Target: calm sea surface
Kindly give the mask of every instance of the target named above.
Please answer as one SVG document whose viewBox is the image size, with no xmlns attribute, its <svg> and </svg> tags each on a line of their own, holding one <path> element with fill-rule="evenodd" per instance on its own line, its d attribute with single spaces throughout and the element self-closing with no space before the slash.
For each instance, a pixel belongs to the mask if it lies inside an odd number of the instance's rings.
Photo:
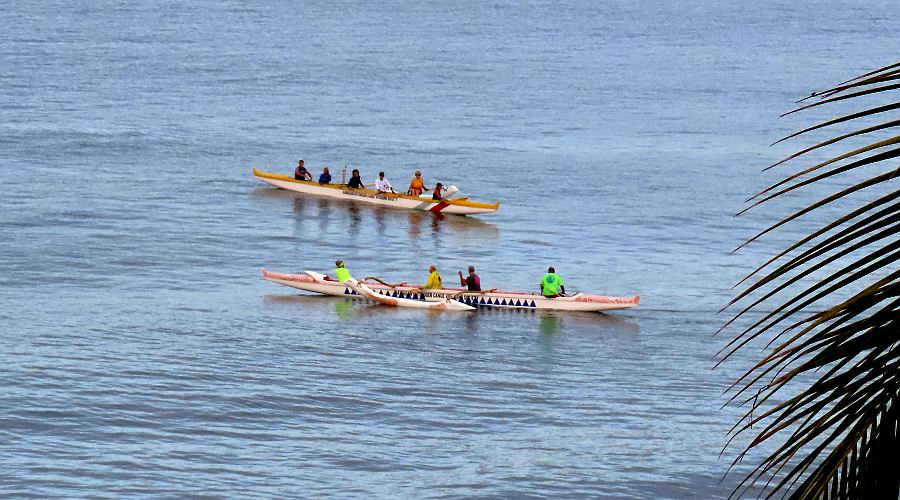
<svg viewBox="0 0 900 500">
<path fill-rule="evenodd" d="M 900 30 L 900 8 L 895 1 L 629 2 L 551 1 L 351 2 L 11 2 L 0 9 L 0 414 L 0 497 L 167 496 L 424 498 L 501 497 L 705 498 L 726 496 L 738 476 L 722 477 L 737 449 L 718 456 L 740 411 L 726 406 L 721 393 L 754 353 L 712 372 L 716 353 L 727 337 L 712 335 L 727 317 L 718 314 L 739 278 L 796 233 L 784 232 L 733 256 L 730 251 L 785 207 L 777 206 L 735 219 L 744 199 L 773 178 L 759 169 L 793 150 L 767 146 L 809 118 L 776 118 L 803 94 L 895 60 Z M 436 263 L 449 283 L 458 269 L 476 265 L 487 288 L 534 289 L 547 265 L 554 265 L 571 289 L 610 295 L 642 294 L 641 308 L 607 315 L 487 311 L 470 314 L 432 314 L 307 295 L 263 281 L 259 269 L 330 271 L 334 258 L 343 258 L 355 275 L 424 282 L 429 264 Z M 369 183 L 381 169 L 400 187 L 416 168 L 478 200 L 503 201 L 500 213 L 475 219 L 383 210 L 300 196 L 266 187 L 249 175 L 252 166 L 288 173 L 300 157 L 313 169 L 359 167 Z"/>
</svg>

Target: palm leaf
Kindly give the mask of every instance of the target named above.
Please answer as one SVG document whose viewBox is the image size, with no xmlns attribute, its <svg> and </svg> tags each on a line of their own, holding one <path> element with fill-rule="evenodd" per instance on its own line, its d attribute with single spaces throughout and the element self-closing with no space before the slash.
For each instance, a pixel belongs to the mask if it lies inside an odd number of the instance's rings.
<svg viewBox="0 0 900 500">
<path fill-rule="evenodd" d="M 746 494 L 753 485 L 762 485 L 762 496 L 788 495 L 792 498 L 899 498 L 900 475 L 888 466 L 900 459 L 900 270 L 900 195 L 897 166 L 889 164 L 900 157 L 900 134 L 886 139 L 874 140 L 799 169 L 751 197 L 749 209 L 790 194 L 813 190 L 824 181 L 841 181 L 851 172 L 880 169 L 863 180 L 852 182 L 775 222 L 739 246 L 737 250 L 788 224 L 796 224 L 812 213 L 832 204 L 848 205 L 847 211 L 771 257 L 737 284 L 744 287 L 723 309 L 743 304 L 722 329 L 734 327 L 739 321 L 748 323 L 720 350 L 720 364 L 754 341 L 765 340 L 767 353 L 729 387 L 729 403 L 746 405 L 744 416 L 732 427 L 727 447 L 739 437 L 752 432 L 747 445 L 732 462 L 732 469 L 754 448 L 777 441 L 769 454 L 735 488 L 733 496 Z M 837 133 L 834 137 L 801 149 L 766 169 L 803 160 L 808 153 L 851 141 L 863 141 L 874 132 L 900 129 L 900 103 L 895 95 L 900 88 L 900 61 L 852 79 L 801 100 L 816 99 L 785 114 L 791 114 L 837 103 L 851 103 L 864 96 L 883 98 L 883 103 L 812 125 L 780 139 L 776 144 L 825 128 L 852 127 L 862 119 L 883 119 L 880 123 Z M 872 192 L 871 200 L 852 208 L 850 194 L 856 199 Z M 761 312 L 756 320 L 746 320 L 748 312 Z"/>
</svg>

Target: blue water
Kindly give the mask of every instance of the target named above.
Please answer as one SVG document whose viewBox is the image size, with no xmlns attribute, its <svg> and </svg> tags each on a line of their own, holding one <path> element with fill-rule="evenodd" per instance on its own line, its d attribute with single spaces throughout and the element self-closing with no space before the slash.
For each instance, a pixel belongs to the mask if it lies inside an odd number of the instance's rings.
<svg viewBox="0 0 900 500">
<path fill-rule="evenodd" d="M 767 145 L 816 116 L 776 118 L 809 92 L 894 60 L 900 17 L 895 1 L 797 3 L 766 0 L 752 3 L 684 2 L 287 2 L 16 2 L 0 9 L 0 413 L 0 495 L 27 497 L 132 496 L 327 497 L 412 497 L 706 498 L 724 496 L 753 465 L 753 455 L 722 481 L 736 448 L 719 455 L 741 410 L 727 406 L 721 393 L 756 354 L 749 351 L 715 372 L 711 368 L 727 336 L 712 336 L 728 316 L 715 314 L 734 294 L 729 287 L 803 228 L 785 230 L 735 255 L 729 252 L 795 200 L 735 218 L 745 199 L 778 176 L 759 171 L 795 149 Z M 342 257 L 355 274 L 424 282 L 429 264 L 436 263 L 447 281 L 473 263 L 487 288 L 534 289 L 548 264 L 565 277 L 570 291 L 643 296 L 640 309 L 602 315 L 494 311 L 439 315 L 308 295 L 261 280 L 258 269 L 328 271 Z M 359 167 L 369 183 L 380 169 L 399 187 L 419 168 L 429 182 L 453 183 L 474 200 L 502 201 L 500 213 L 476 218 L 442 218 L 303 197 L 266 187 L 250 176 L 252 166 L 288 173 L 300 157 L 314 170 Z"/>
</svg>

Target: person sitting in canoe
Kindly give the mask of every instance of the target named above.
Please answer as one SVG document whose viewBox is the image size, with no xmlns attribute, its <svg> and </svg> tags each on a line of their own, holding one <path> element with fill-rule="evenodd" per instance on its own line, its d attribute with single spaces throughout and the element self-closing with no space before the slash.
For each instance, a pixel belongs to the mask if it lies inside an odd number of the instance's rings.
<svg viewBox="0 0 900 500">
<path fill-rule="evenodd" d="M 323 172 L 319 177 L 319 181 L 318 179 L 319 184 L 330 184 L 332 179 L 331 175 L 330 174 L 329 169 L 326 165 L 323 170 Z"/>
<path fill-rule="evenodd" d="M 334 272 L 336 279 L 342 283 L 347 283 L 345 282 L 352 277 L 348 269 L 345 268 L 342 260 L 339 259 L 335 261 L 336 268 Z"/>
<path fill-rule="evenodd" d="M 434 186 L 432 197 L 435 200 L 442 200 L 442 196 L 443 184 L 439 182 Z"/>
<path fill-rule="evenodd" d="M 426 187 L 420 171 L 416 171 L 414 177 L 411 181 L 408 190 L 407 194 L 413 196 L 420 196 L 423 191 L 428 191 L 430 190 Z"/>
<path fill-rule="evenodd" d="M 442 280 L 440 274 L 439 274 L 435 265 L 431 265 L 429 268 L 429 275 L 426 284 L 421 287 L 423 289 L 442 289 Z"/>
<path fill-rule="evenodd" d="M 298 161 L 298 165 L 295 170 L 294 174 L 295 180 L 309 181 L 312 179 L 311 175 L 305 167 L 305 163 L 302 159 Z"/>
<path fill-rule="evenodd" d="M 469 291 L 481 291 L 480 282 L 480 278 L 475 272 L 475 266 L 469 266 L 468 269 L 469 273 L 467 277 L 463 277 L 462 271 L 459 271 L 458 273 L 460 280 L 461 286 L 466 286 Z"/>
<path fill-rule="evenodd" d="M 363 189 L 364 185 L 361 180 L 360 173 L 358 169 L 353 169 L 351 177 L 347 184 L 348 187 L 354 189 Z"/>
<path fill-rule="evenodd" d="M 555 273 L 555 268 L 551 266 L 548 268 L 548 272 L 543 277 L 540 284 L 541 294 L 548 298 L 552 298 L 565 296 L 564 282 L 562 278 Z"/>
<path fill-rule="evenodd" d="M 379 172 L 379 177 L 375 183 L 376 190 L 380 193 L 393 193 L 395 192 L 391 184 L 385 177 L 384 172 Z"/>
</svg>

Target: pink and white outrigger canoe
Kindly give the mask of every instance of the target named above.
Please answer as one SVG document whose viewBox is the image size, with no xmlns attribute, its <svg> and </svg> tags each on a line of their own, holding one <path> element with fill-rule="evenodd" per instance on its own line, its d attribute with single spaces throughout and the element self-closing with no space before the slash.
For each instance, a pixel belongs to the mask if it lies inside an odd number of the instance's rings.
<svg viewBox="0 0 900 500">
<path fill-rule="evenodd" d="M 590 295 L 580 293 L 570 296 L 549 298 L 537 293 L 497 291 L 469 292 L 459 288 L 429 289 L 424 290 L 408 284 L 387 285 L 379 281 L 363 280 L 362 282 L 370 291 L 384 297 L 427 302 L 443 302 L 450 298 L 475 308 L 484 308 L 579 311 L 596 312 L 636 307 L 640 302 L 640 296 L 626 297 L 614 297 Z M 265 280 L 306 291 L 335 296 L 360 296 L 359 292 L 335 279 L 319 273 L 306 271 L 302 274 L 291 274 L 271 272 L 263 268 L 262 275 Z"/>
</svg>

